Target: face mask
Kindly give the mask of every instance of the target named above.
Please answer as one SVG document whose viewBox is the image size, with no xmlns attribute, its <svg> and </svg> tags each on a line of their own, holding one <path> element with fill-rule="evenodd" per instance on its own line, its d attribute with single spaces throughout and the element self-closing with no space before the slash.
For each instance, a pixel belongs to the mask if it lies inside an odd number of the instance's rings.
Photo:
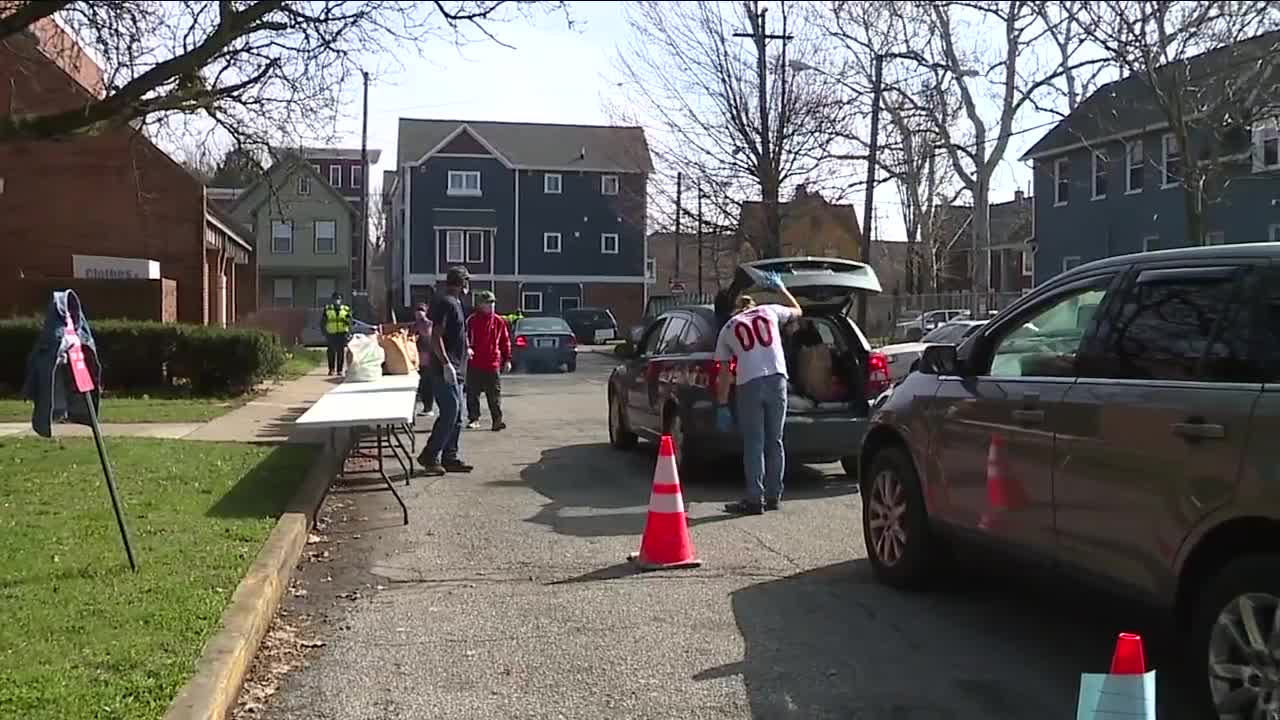
<svg viewBox="0 0 1280 720">
<path fill-rule="evenodd" d="M 494 312 L 494 306 L 491 304 L 482 304 L 478 306 L 480 311 L 485 314 L 490 314 Z"/>
<path fill-rule="evenodd" d="M 415 313 L 415 317 L 420 321 L 425 321 L 427 318 L 427 313 L 421 310 L 417 310 Z"/>
</svg>

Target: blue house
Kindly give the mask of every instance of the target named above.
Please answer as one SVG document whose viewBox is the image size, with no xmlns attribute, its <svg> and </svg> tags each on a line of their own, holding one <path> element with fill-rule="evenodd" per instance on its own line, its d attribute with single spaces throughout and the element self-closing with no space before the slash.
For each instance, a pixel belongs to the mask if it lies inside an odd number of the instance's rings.
<svg viewBox="0 0 1280 720">
<path fill-rule="evenodd" d="M 471 272 L 473 289 L 493 289 L 497 295 L 500 313 L 520 310 L 528 314 L 556 314 L 576 306 L 612 308 L 620 324 L 640 319 L 646 299 L 645 249 L 648 177 L 653 165 L 642 128 L 407 119 L 399 121 L 397 191 L 392 200 L 393 256 L 400 264 L 390 284 L 406 306 L 427 299 L 450 266 L 465 265 Z"/>
<path fill-rule="evenodd" d="M 1275 120 L 1262 117 L 1236 125 L 1192 124 L 1189 153 L 1180 148 L 1144 77 L 1130 76 L 1099 88 L 1037 142 L 1022 157 L 1033 162 L 1034 202 L 1034 282 L 1038 284 L 1074 266 L 1102 257 L 1203 244 L 1245 243 L 1280 240 L 1280 137 Z M 1277 50 L 1280 34 L 1271 33 L 1202 54 L 1160 70 L 1178 74 L 1185 86 L 1201 89 L 1191 106 L 1212 105 L 1219 108 L 1214 121 L 1249 114 L 1279 99 L 1265 96 L 1273 84 L 1258 77 L 1241 78 L 1242 69 L 1256 68 Z M 1181 168 L 1190 158 L 1211 169 L 1214 180 L 1206 196 L 1204 237 L 1190 237 Z M 1243 100 L 1242 106 L 1229 106 L 1222 101 L 1235 91 Z"/>
</svg>

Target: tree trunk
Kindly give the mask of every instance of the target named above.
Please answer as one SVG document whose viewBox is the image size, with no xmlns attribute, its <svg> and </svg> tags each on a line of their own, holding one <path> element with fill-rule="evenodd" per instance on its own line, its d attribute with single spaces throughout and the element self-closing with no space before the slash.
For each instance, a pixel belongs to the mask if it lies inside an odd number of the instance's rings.
<svg viewBox="0 0 1280 720">
<path fill-rule="evenodd" d="M 990 238 L 988 180 L 980 178 L 973 190 L 973 201 L 972 237 L 971 288 L 975 294 L 973 310 L 976 318 L 984 308 L 980 303 L 985 303 L 990 288 L 989 267 Z"/>
</svg>

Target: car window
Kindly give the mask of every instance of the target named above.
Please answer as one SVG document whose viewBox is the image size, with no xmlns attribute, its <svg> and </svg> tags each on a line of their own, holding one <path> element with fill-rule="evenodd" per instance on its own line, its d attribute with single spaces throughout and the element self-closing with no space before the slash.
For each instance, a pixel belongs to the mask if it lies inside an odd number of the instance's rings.
<svg viewBox="0 0 1280 720">
<path fill-rule="evenodd" d="M 1093 312 L 1101 302 L 1112 277 L 1103 277 L 1030 309 L 1014 321 L 1014 326 L 995 342 L 988 376 L 1000 378 L 1029 376 L 1050 377 L 1070 377 L 1075 375 L 1076 356 L 1084 336 L 1093 321 Z"/>
<path fill-rule="evenodd" d="M 1089 377 L 1144 380 L 1246 382 L 1257 381 L 1248 364 L 1250 325 L 1248 304 L 1239 301 L 1244 273 L 1231 268 L 1149 270 L 1139 275 L 1125 293 L 1124 299 L 1103 325 L 1083 367 Z"/>
<path fill-rule="evenodd" d="M 932 343 L 953 344 L 965 336 L 967 326 L 955 323 L 949 323 L 938 327 L 921 338 L 921 342 Z"/>
<path fill-rule="evenodd" d="M 676 315 L 669 318 L 663 332 L 657 348 L 657 354 L 669 354 L 682 352 L 680 344 L 680 337 L 688 323 L 687 319 L 681 315 Z"/>
<path fill-rule="evenodd" d="M 663 336 L 663 331 L 667 322 L 667 318 L 662 318 L 653 324 L 649 329 L 642 341 L 641 347 L 642 349 L 641 354 L 645 356 L 651 356 L 656 354 Z"/>
<path fill-rule="evenodd" d="M 682 349 L 678 352 L 695 352 L 710 351 L 712 348 L 704 348 L 704 334 L 699 324 L 695 321 L 689 320 L 679 342 Z"/>
<path fill-rule="evenodd" d="M 567 324 L 562 318 L 548 317 L 541 318 L 529 318 L 521 319 L 517 324 L 516 328 L 517 332 L 535 333 L 540 332 L 572 332 Z"/>
</svg>

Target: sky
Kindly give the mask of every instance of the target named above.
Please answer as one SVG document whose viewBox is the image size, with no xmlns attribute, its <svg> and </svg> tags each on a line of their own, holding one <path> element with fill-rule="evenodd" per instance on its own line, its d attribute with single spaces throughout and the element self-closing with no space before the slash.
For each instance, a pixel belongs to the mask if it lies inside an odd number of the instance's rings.
<svg viewBox="0 0 1280 720">
<path fill-rule="evenodd" d="M 621 2 L 572 2 L 573 29 L 568 27 L 562 15 L 548 15 L 531 22 L 519 19 L 492 27 L 493 33 L 512 49 L 487 40 L 458 48 L 445 44 L 427 51 L 422 59 L 408 52 L 398 58 L 404 69 L 373 78 L 369 100 L 369 147 L 382 150 L 382 156 L 372 175 L 376 186 L 383 170 L 395 169 L 397 120 L 402 117 L 585 124 L 607 124 L 606 99 L 624 99 L 613 64 L 618 48 L 626 43 L 628 31 Z M 1017 159 L 1044 131 L 1034 130 L 1014 137 L 994 180 L 991 202 L 1011 201 L 1015 188 L 1028 189 L 1031 175 L 1029 168 Z M 890 242 L 904 239 L 897 194 L 891 183 L 880 184 L 875 194 L 878 230 L 874 236 Z M 347 116 L 338 127 L 338 146 L 360 147 L 360 106 L 358 94 L 348 106 Z M 1051 117 L 1029 112 L 1019 117 L 1015 129 L 1044 124 Z M 862 195 L 859 191 L 851 197 L 861 217 Z"/>
</svg>

